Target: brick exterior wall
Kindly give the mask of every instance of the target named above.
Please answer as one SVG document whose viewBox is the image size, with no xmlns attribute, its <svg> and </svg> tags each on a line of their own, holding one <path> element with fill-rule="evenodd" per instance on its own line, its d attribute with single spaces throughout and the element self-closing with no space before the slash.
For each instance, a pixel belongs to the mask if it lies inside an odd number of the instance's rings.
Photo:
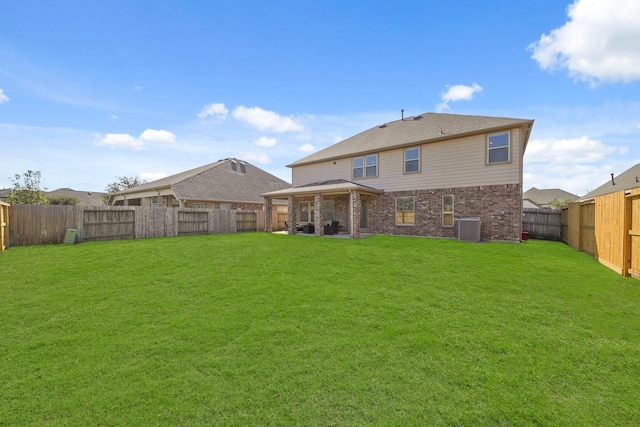
<svg viewBox="0 0 640 427">
<path fill-rule="evenodd" d="M 453 227 L 442 225 L 442 196 L 446 194 L 454 194 L 454 218 L 480 217 L 481 221 L 481 240 L 512 241 L 520 241 L 521 237 L 522 203 L 522 190 L 520 185 L 516 184 L 501 185 L 413 191 L 391 192 L 383 194 L 376 201 L 370 200 L 371 205 L 378 204 L 376 208 L 369 207 L 369 230 L 374 233 L 381 234 L 422 236 L 436 237 L 457 238 L 458 228 L 455 222 Z M 415 225 L 395 225 L 395 198 L 399 196 L 414 196 Z"/>
</svg>

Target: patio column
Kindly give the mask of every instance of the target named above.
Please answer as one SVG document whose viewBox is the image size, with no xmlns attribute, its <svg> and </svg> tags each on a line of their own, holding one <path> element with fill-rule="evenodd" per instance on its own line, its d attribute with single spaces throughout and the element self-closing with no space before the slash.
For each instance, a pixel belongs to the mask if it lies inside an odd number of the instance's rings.
<svg viewBox="0 0 640 427">
<path fill-rule="evenodd" d="M 264 210 L 265 208 L 265 231 L 271 233 L 273 230 L 273 206 L 271 198 L 265 197 Z"/>
<path fill-rule="evenodd" d="M 320 235 L 320 236 L 324 235 L 323 214 L 324 216 L 323 207 L 324 203 L 323 202 L 323 195 L 319 193 L 315 194 L 314 201 L 314 209 L 315 213 L 314 222 L 315 235 Z"/>
<path fill-rule="evenodd" d="M 288 211 L 287 230 L 288 234 L 297 234 L 296 223 L 297 219 L 296 214 L 297 216 L 297 202 L 294 196 L 290 195 L 288 198 Z"/>
<path fill-rule="evenodd" d="M 360 238 L 361 200 L 360 193 L 357 191 L 351 191 L 350 194 L 349 208 L 350 212 L 350 230 L 349 230 L 351 238 Z"/>
</svg>

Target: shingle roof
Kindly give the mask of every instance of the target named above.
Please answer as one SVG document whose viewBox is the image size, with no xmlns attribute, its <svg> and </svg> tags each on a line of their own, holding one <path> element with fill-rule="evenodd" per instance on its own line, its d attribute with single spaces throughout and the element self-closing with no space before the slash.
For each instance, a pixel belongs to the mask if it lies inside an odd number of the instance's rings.
<svg viewBox="0 0 640 427">
<path fill-rule="evenodd" d="M 261 195 L 266 192 L 292 187 L 289 183 L 247 162 L 233 158 L 230 158 L 147 183 L 121 192 L 116 194 L 130 194 L 153 189 L 171 187 L 176 198 L 181 200 L 255 202 L 260 203 L 265 202 Z"/>
<path fill-rule="evenodd" d="M 530 119 L 523 119 L 465 115 L 433 113 L 425 113 L 420 115 L 391 122 L 372 128 L 292 163 L 289 167 L 296 166 L 350 156 L 361 153 L 372 152 L 420 143 L 431 142 L 459 137 L 465 135 L 502 129 L 511 127 L 524 126 L 531 127 L 534 121 Z M 525 146 L 529 135 L 525 136 Z"/>
<path fill-rule="evenodd" d="M 610 179 L 604 184 L 579 199 L 581 200 L 585 200 L 606 194 L 640 187 L 640 163 L 639 163 L 617 176 L 614 175 L 613 181 L 615 182 L 615 186 L 613 183 L 611 179 Z"/>
<path fill-rule="evenodd" d="M 555 199 L 561 201 L 568 199 L 572 202 L 580 198 L 576 195 L 560 189 L 538 189 L 533 187 L 524 193 L 523 194 L 523 200 L 528 200 L 538 206 L 548 205 L 551 200 Z"/>
</svg>

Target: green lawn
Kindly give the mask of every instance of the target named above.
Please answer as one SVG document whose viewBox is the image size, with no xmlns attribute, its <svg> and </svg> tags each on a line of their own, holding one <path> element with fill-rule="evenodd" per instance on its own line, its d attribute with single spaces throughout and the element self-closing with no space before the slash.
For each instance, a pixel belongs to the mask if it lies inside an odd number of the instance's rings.
<svg viewBox="0 0 640 427">
<path fill-rule="evenodd" d="M 319 425 L 519 425 L 595 426 L 612 425 L 640 425 L 640 281 L 622 277 L 561 243 L 543 242 L 473 244 L 449 240 L 380 236 L 355 240 L 250 233 L 242 234 L 9 248 L 0 258 L 0 425 Z"/>
</svg>

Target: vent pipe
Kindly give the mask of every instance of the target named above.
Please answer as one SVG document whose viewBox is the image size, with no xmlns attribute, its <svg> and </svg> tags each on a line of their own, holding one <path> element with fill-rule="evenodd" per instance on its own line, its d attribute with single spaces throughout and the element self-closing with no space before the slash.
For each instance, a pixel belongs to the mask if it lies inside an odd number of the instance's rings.
<svg viewBox="0 0 640 427">
<path fill-rule="evenodd" d="M 611 181 L 612 185 L 615 185 L 614 177 L 614 173 L 609 174 L 611 175 Z"/>
<path fill-rule="evenodd" d="M 401 109 L 401 118 L 403 122 L 404 120 L 404 109 Z"/>
</svg>

